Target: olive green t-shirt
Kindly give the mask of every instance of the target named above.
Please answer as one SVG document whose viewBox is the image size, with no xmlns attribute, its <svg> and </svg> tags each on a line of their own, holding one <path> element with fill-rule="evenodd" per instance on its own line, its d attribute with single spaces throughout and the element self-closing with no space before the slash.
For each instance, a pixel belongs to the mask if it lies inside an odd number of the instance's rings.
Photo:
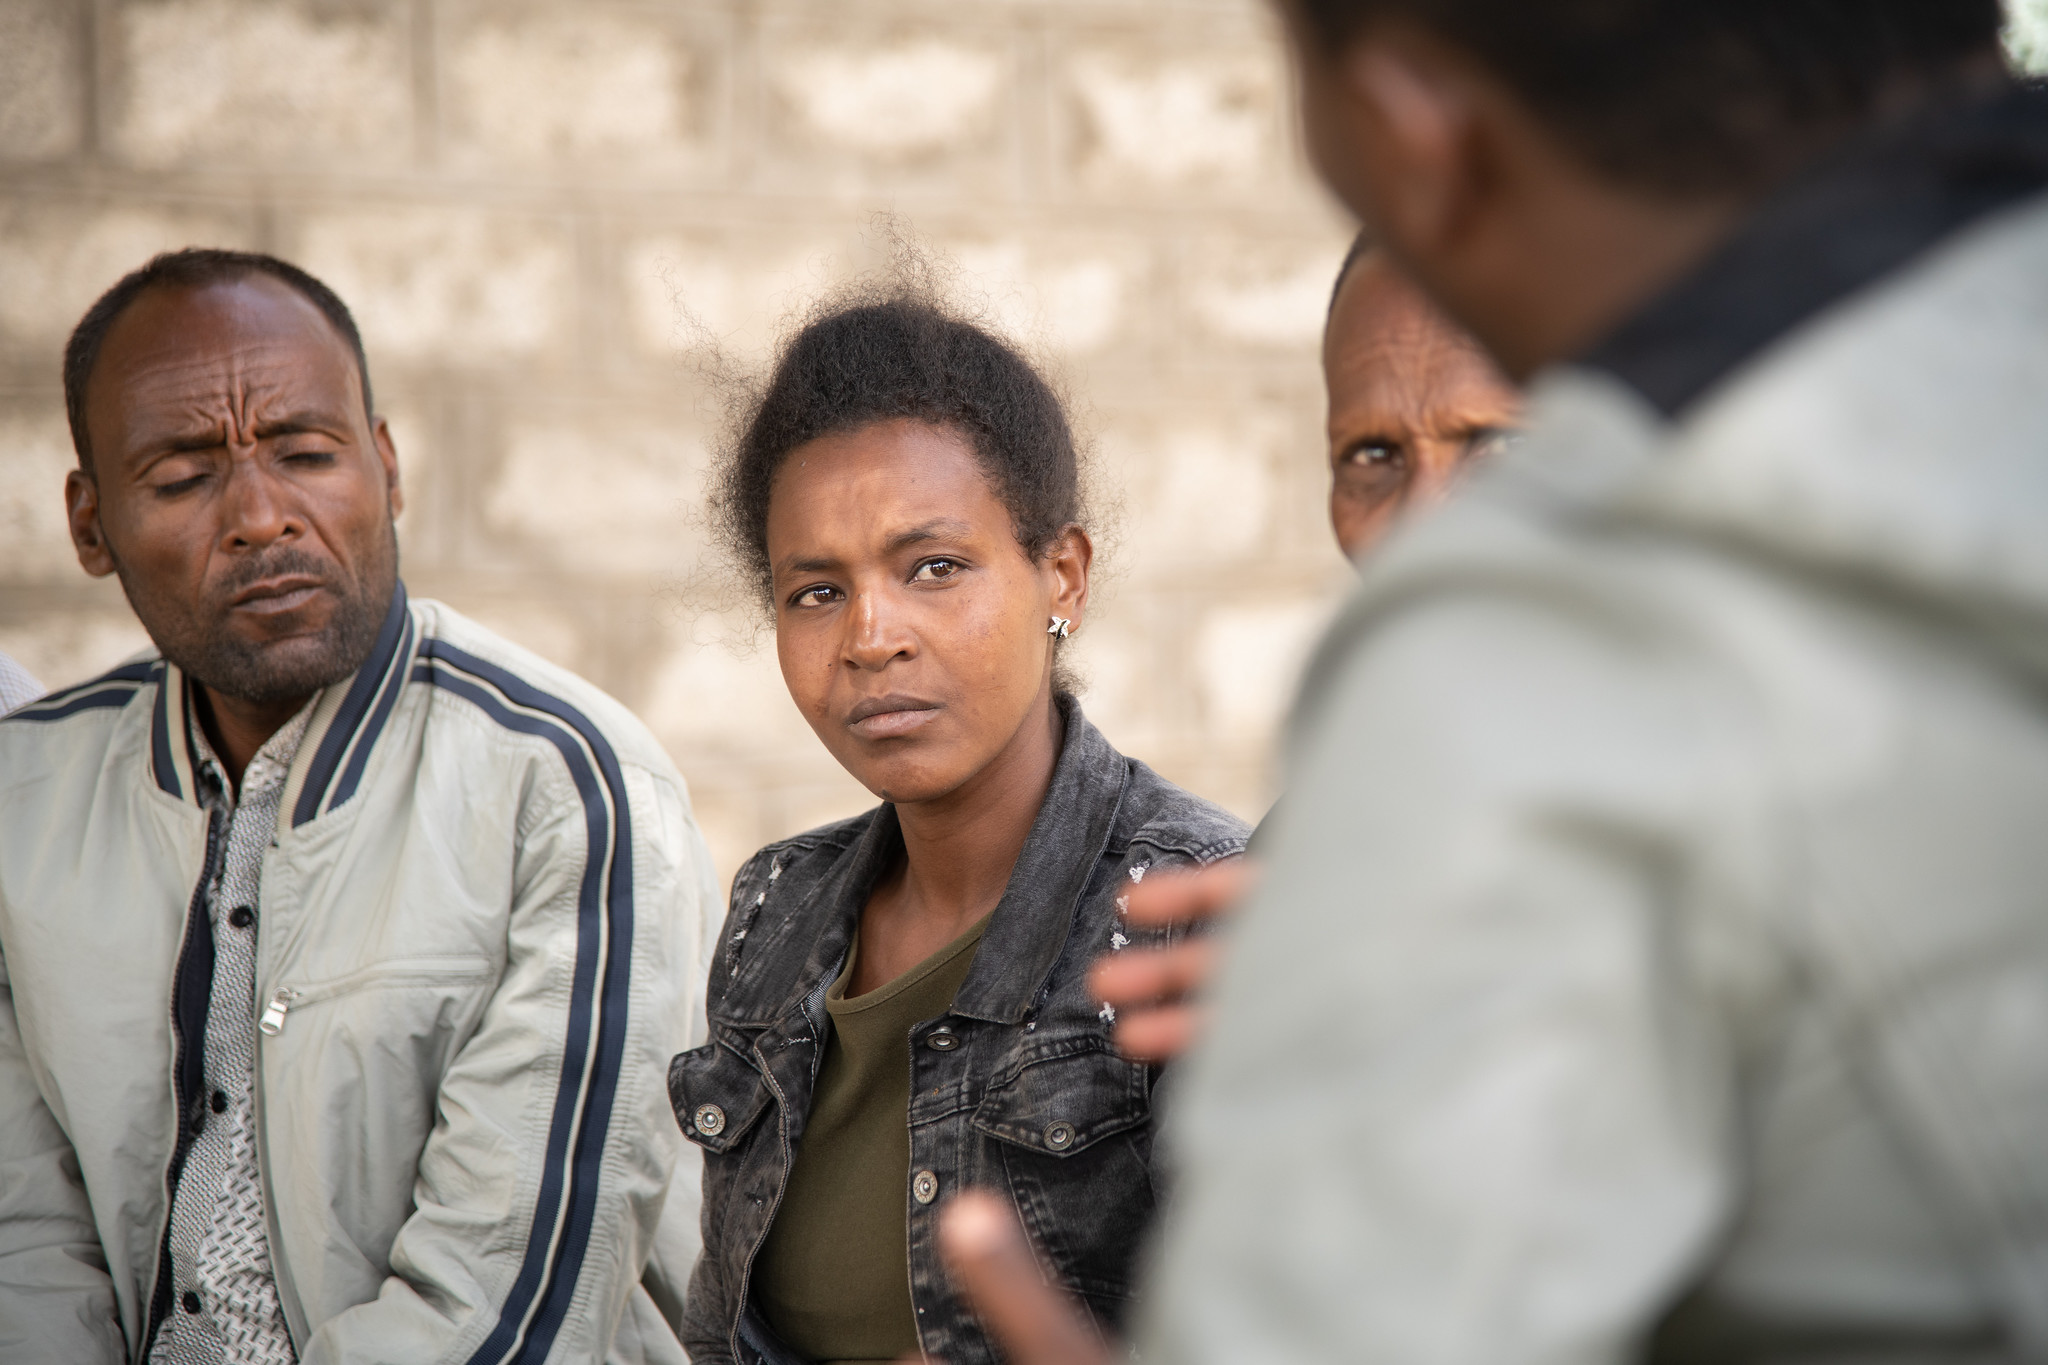
<svg viewBox="0 0 2048 1365">
<path fill-rule="evenodd" d="M 858 933 L 825 1001 L 833 1026 L 780 1208 L 754 1264 L 753 1280 L 758 1307 L 783 1342 L 811 1361 L 848 1365 L 888 1362 L 920 1350 L 909 1283 L 908 1233 L 910 1030 L 947 1011 L 967 974 L 988 921 L 984 918 L 952 943 L 884 986 L 849 1000 L 844 995 L 859 957 Z"/>
</svg>

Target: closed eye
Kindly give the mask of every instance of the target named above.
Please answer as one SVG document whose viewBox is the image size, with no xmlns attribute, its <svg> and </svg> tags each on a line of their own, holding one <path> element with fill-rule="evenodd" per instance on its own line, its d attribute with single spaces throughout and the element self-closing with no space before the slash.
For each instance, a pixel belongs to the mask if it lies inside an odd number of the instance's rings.
<svg viewBox="0 0 2048 1365">
<path fill-rule="evenodd" d="M 158 498 L 173 498 L 195 490 L 209 476 L 204 472 L 164 483 L 152 485 L 152 491 Z"/>
</svg>

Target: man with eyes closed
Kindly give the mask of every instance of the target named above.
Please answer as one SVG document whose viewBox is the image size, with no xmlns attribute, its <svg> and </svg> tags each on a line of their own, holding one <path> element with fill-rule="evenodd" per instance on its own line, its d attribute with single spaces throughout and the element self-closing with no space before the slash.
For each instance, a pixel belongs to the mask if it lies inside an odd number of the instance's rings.
<svg viewBox="0 0 2048 1365">
<path fill-rule="evenodd" d="M 668 1196 L 680 1150 L 659 1080 L 666 1058 L 698 1031 L 709 866 L 679 777 L 652 737 L 611 699 L 432 602 L 408 598 L 397 572 L 398 461 L 348 308 L 323 284 L 275 257 L 193 249 L 159 258 L 120 281 L 85 314 L 67 349 L 63 375 L 79 465 L 66 485 L 72 535 L 87 573 L 118 576 L 156 651 L 0 720 L 0 1361 L 277 1365 L 282 1362 L 680 1362 L 671 1307 L 694 1250 L 695 1158 Z"/>
<path fill-rule="evenodd" d="M 678 1121 L 705 1152 L 704 1251 L 684 1310 L 693 1361 L 888 1361 L 921 1351 L 960 1365 L 986 1365 L 998 1357 L 949 1286 L 934 1243 L 938 1208 L 970 1185 L 1001 1190 L 1032 1217 L 1051 1270 L 1108 1329 L 1121 1322 L 1158 1183 L 1151 1137 L 1156 1069 L 1115 1055 L 1108 1035 L 1116 1017 L 1087 991 L 1088 963 L 1131 944 L 1120 908 L 1148 873 L 1206 866 L 1242 852 L 1244 825 L 1117 752 L 1081 714 L 1060 664 L 1064 641 L 1085 620 L 1093 545 L 1083 525 L 1075 445 L 1058 398 L 1008 345 L 908 290 L 829 309 L 792 339 L 719 466 L 716 510 L 728 543 L 775 624 L 778 659 L 793 699 L 829 751 L 883 803 L 866 814 L 767 846 L 739 872 L 710 988 L 711 1043 L 677 1058 L 669 1078 Z"/>
</svg>

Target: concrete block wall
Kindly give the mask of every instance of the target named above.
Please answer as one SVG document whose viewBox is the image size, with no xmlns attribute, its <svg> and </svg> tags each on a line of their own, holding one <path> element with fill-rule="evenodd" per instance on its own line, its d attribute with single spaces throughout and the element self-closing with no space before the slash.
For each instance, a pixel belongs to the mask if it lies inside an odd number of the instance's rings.
<svg viewBox="0 0 2048 1365">
<path fill-rule="evenodd" d="M 1346 575 L 1323 523 L 1317 332 L 1346 230 L 1302 166 L 1278 34 L 1257 0 L 133 0 L 0 0 L 0 644 L 53 686 L 88 677 L 146 642 L 115 586 L 83 577 L 64 536 L 60 485 L 71 460 L 57 373 L 62 338 L 92 296 L 154 251 L 193 243 L 257 247 L 293 258 L 332 283 L 359 315 L 412 500 L 401 526 L 408 583 L 597 681 L 647 718 L 685 771 L 724 877 L 759 843 L 867 805 L 786 701 L 765 634 L 689 589 L 702 557 L 701 474 L 715 419 L 682 310 L 740 355 L 759 355 L 788 311 L 881 256 L 874 214 L 884 209 L 959 266 L 962 289 L 1047 358 L 1071 393 L 1113 509 L 1109 582 L 1076 648 L 1091 683 L 1086 704 L 1116 743 L 1250 817 L 1273 795 L 1270 743 L 1302 654 Z"/>
</svg>

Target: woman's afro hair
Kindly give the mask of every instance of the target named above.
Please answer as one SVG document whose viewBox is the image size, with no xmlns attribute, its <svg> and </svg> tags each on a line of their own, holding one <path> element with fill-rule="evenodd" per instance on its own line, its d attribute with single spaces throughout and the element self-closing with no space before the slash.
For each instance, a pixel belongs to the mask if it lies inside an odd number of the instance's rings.
<svg viewBox="0 0 2048 1365">
<path fill-rule="evenodd" d="M 929 282 L 901 276 L 855 288 L 822 304 L 785 342 L 764 382 L 739 388 L 733 403 L 731 434 L 713 461 L 710 508 L 715 535 L 764 606 L 772 597 L 766 530 L 774 480 L 790 453 L 813 440 L 891 419 L 910 419 L 956 431 L 969 442 L 995 492 L 1009 512 L 1019 545 L 1034 559 L 1049 553 L 1066 529 L 1083 521 L 1082 479 L 1076 443 L 1063 403 L 1050 384 L 1014 346 L 945 305 Z"/>
</svg>

